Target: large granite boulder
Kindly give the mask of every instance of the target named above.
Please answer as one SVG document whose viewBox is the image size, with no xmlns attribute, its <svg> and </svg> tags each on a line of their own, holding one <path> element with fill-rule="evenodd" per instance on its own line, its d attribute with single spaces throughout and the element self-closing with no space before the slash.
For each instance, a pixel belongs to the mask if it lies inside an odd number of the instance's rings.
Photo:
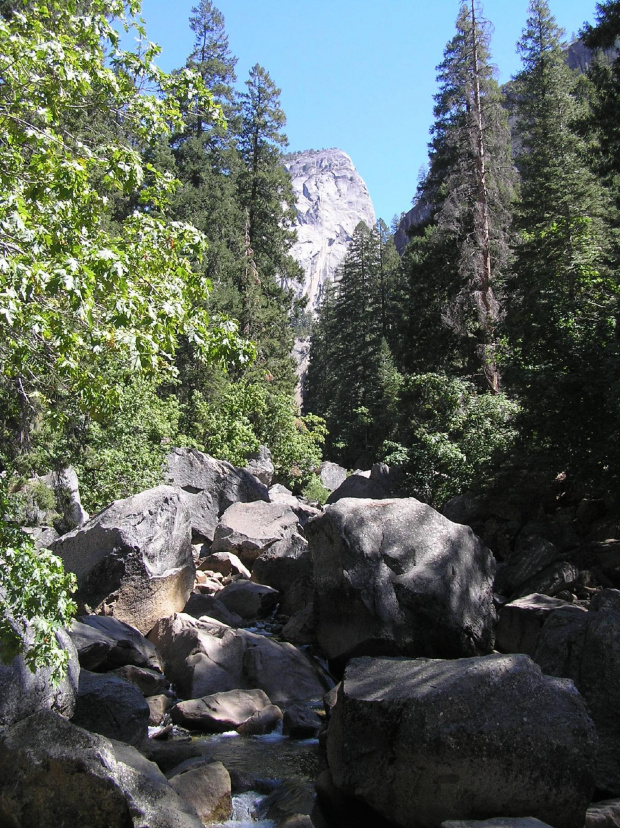
<svg viewBox="0 0 620 828">
<path fill-rule="evenodd" d="M 189 513 L 191 526 L 192 543 L 205 543 L 212 544 L 220 513 L 218 501 L 210 492 L 206 491 L 195 493 L 180 489 L 182 500 Z"/>
<path fill-rule="evenodd" d="M 550 615 L 541 630 L 533 657 L 545 674 L 572 679 L 586 702 L 599 737 L 599 751 L 596 772 L 597 789 L 613 796 L 620 796 L 620 718 L 617 713 L 620 708 L 620 591 L 609 589 L 600 593 L 592 599 L 589 611 L 579 613 L 569 609 L 558 609 Z"/>
<path fill-rule="evenodd" d="M 467 527 L 452 523 L 430 507 L 412 498 L 383 500 L 343 499 L 305 527 L 313 560 L 314 582 L 314 605 L 317 622 L 317 639 L 323 654 L 330 659 L 344 660 L 354 655 L 427 655 L 433 657 L 460 657 L 489 652 L 492 648 L 495 616 L 492 592 L 495 563 L 492 554 Z"/>
<path fill-rule="evenodd" d="M 280 484 L 276 484 L 270 487 L 269 493 L 270 502 L 289 506 L 295 513 L 298 519 L 300 526 L 304 526 L 306 522 L 321 513 L 321 509 L 311 506 L 306 500 L 297 497 L 288 489 Z"/>
<path fill-rule="evenodd" d="M 543 675 L 527 655 L 494 656 L 446 661 L 439 660 L 390 658 L 362 658 L 353 660 L 348 666 L 331 715 L 327 740 L 327 755 L 334 782 L 342 792 L 356 797 L 401 828 L 435 828 L 448 819 L 532 816 L 557 828 L 581 828 L 593 790 L 597 738 L 584 702 L 572 682 Z"/>
<path fill-rule="evenodd" d="M 592 804 L 588 809 L 586 813 L 585 828 L 620 828 L 620 799 L 612 799 L 597 802 Z"/>
<path fill-rule="evenodd" d="M 251 568 L 257 557 L 272 545 L 280 540 L 298 525 L 298 520 L 293 510 L 287 505 L 258 501 L 250 503 L 236 503 L 229 507 L 222 516 L 215 532 L 214 541 L 211 549 L 212 553 L 223 552 L 231 552 L 237 555 L 244 565 Z"/>
<path fill-rule="evenodd" d="M 42 711 L 19 723 L 3 734 L 0 746 L 0 825 L 24 828 L 40 828 L 46 826 L 85 826 L 94 828 L 204 828 L 194 809 L 168 783 L 163 773 L 134 748 L 88 732 L 49 712 Z"/>
<path fill-rule="evenodd" d="M 160 486 L 113 503 L 88 522 L 84 527 L 65 535 L 53 544 L 53 551 L 62 558 L 66 569 L 76 574 L 78 583 L 77 599 L 79 604 L 93 613 L 110 615 L 133 626 L 143 633 L 148 632 L 159 618 L 183 609 L 194 586 L 195 570 L 192 554 L 190 516 L 179 491 L 169 486 Z"/>
<path fill-rule="evenodd" d="M 0 662 L 0 732 L 9 727 L 41 710 L 49 710 L 70 719 L 74 712 L 80 669 L 77 651 L 70 637 L 63 629 L 56 634 L 59 643 L 69 654 L 67 673 L 60 683 L 55 686 L 51 680 L 51 670 L 47 668 L 39 668 L 33 673 L 26 663 L 23 655 L 18 655 L 7 664 Z M 26 635 L 26 644 L 30 641 L 28 629 Z"/>
<path fill-rule="evenodd" d="M 164 659 L 167 677 L 176 687 L 181 696 L 192 699 L 224 691 L 240 689 L 262 689 L 275 704 L 318 699 L 331 684 L 327 678 L 308 656 L 291 645 L 243 630 L 235 630 L 219 622 L 204 617 L 198 620 L 180 613 L 159 621 L 150 634 L 150 639 L 156 644 Z"/>
<path fill-rule="evenodd" d="M 165 481 L 179 487 L 190 493 L 195 494 L 205 491 L 211 495 L 217 507 L 217 511 L 220 516 L 228 507 L 237 502 L 269 501 L 268 488 L 249 472 L 244 469 L 240 469 L 225 461 L 217 460 L 195 449 L 174 448 L 168 457 L 165 475 Z"/>
<path fill-rule="evenodd" d="M 163 673 L 163 663 L 156 647 L 135 628 L 111 616 L 82 616 L 72 622 L 69 634 L 76 648 L 81 666 L 88 670 L 107 671 L 128 665 L 149 668 Z"/>
<path fill-rule="evenodd" d="M 187 604 L 182 612 L 197 619 L 207 616 L 223 623 L 230 627 L 238 627 L 243 625 L 243 618 L 230 610 L 214 596 L 197 593 L 193 593 L 190 597 Z"/>
<path fill-rule="evenodd" d="M 150 710 L 141 690 L 134 684 L 113 673 L 103 674 L 90 672 L 82 669 L 80 673 L 79 685 L 75 711 L 72 719 L 73 723 L 94 733 L 138 746 L 147 738 Z"/>
</svg>

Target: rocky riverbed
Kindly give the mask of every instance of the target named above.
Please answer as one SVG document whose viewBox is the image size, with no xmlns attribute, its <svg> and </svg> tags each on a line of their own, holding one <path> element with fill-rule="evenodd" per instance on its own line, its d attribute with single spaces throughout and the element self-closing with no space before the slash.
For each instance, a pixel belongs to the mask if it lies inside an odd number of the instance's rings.
<svg viewBox="0 0 620 828">
<path fill-rule="evenodd" d="M 61 640 L 71 657 L 68 675 L 60 687 L 52 687 L 45 669 L 31 675 L 21 657 L 0 668 L 0 826 L 129 826 L 151 828 L 249 825 L 332 828 L 369 824 L 413 828 L 469 825 L 580 828 L 620 824 L 620 624 L 620 598 L 612 567 L 613 540 L 597 541 L 604 519 L 595 506 L 579 505 L 573 521 L 534 521 L 497 506 L 460 499 L 448 504 L 445 516 L 414 499 L 395 496 L 394 478 L 384 466 L 348 477 L 328 463 L 323 479 L 334 491 L 325 510 L 304 502 L 273 482 L 266 452 L 243 470 L 193 450 L 174 449 L 160 486 L 114 504 L 54 541 L 46 530 L 39 534 L 78 578 L 79 616 Z"/>
</svg>

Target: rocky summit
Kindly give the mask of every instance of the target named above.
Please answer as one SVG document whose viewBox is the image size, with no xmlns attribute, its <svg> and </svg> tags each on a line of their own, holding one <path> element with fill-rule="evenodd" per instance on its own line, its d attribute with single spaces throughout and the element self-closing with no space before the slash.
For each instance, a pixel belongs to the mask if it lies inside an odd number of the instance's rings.
<svg viewBox="0 0 620 828">
<path fill-rule="evenodd" d="M 361 220 L 371 227 L 375 224 L 375 213 L 367 187 L 348 155 L 340 149 L 311 150 L 285 156 L 284 165 L 291 177 L 296 200 L 297 219 L 296 226 L 298 240 L 290 253 L 302 266 L 305 276 L 303 285 L 292 285 L 299 295 L 308 296 L 308 307 L 314 310 L 320 300 L 325 280 L 332 279 L 338 266 L 342 263 L 355 228 Z"/>
</svg>

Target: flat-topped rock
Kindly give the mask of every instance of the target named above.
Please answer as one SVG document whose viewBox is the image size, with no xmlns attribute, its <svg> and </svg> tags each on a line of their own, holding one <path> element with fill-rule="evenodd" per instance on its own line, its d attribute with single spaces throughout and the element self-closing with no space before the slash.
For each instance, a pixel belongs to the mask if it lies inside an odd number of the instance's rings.
<svg viewBox="0 0 620 828">
<path fill-rule="evenodd" d="M 593 794 L 597 736 L 584 701 L 572 682 L 544 675 L 529 657 L 521 655 L 492 655 L 472 659 L 442 660 L 391 658 L 360 658 L 349 662 L 330 719 L 327 741 L 327 755 L 334 783 L 342 792 L 359 799 L 401 828 L 434 828 L 447 820 L 529 815 L 556 828 L 583 828 L 586 809 Z"/>
</svg>

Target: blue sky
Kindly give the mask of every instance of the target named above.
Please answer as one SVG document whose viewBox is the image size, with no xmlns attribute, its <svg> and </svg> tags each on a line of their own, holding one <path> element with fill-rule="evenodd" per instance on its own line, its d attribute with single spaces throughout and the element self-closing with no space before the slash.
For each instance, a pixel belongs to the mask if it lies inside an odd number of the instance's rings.
<svg viewBox="0 0 620 828">
<path fill-rule="evenodd" d="M 378 216 L 390 223 L 393 216 L 409 209 L 420 169 L 427 157 L 428 130 L 431 125 L 436 65 L 440 62 L 446 42 L 452 37 L 459 4 L 456 0 L 310 0 L 214 0 L 225 17 L 231 51 L 237 58 L 238 83 L 242 86 L 252 65 L 262 63 L 282 92 L 280 99 L 288 121 L 286 129 L 291 151 L 337 147 L 349 154 L 368 186 Z M 162 46 L 159 63 L 166 71 L 181 66 L 192 48 L 193 38 L 188 22 L 194 0 L 143 0 L 143 12 L 149 38 Z M 526 20 L 528 0 L 485 0 L 484 14 L 493 24 L 492 55 L 503 83 L 520 68 L 515 45 Z M 594 21 L 595 0 L 550 0 L 551 10 L 569 37 L 586 21 Z"/>
</svg>

